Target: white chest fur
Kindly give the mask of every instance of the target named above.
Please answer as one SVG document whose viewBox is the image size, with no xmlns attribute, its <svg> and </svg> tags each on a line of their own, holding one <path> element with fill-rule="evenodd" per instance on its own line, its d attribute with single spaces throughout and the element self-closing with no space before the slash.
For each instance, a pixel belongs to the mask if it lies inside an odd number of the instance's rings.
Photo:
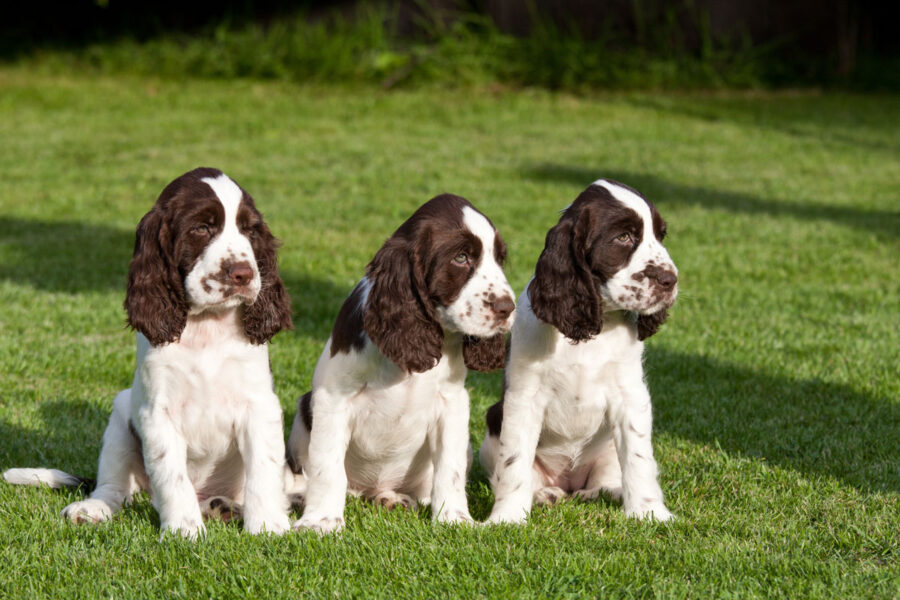
<svg viewBox="0 0 900 600">
<path fill-rule="evenodd" d="M 230 494 L 239 484 L 242 468 L 235 435 L 243 430 L 253 412 L 280 410 L 279 405 L 272 406 L 272 381 L 265 345 L 253 345 L 241 334 L 238 311 L 228 311 L 224 314 L 190 318 L 179 342 L 151 348 L 143 336 L 139 336 L 138 365 L 133 388 L 131 420 L 142 438 L 147 422 L 164 419 L 184 442 L 189 478 L 201 494 Z M 228 465 L 227 472 L 223 472 L 219 465 Z"/>
<path fill-rule="evenodd" d="M 429 440 L 446 409 L 447 398 L 458 393 L 465 376 L 465 367 L 462 362 L 459 349 L 445 352 L 435 367 L 423 373 L 404 373 L 378 353 L 370 344 L 366 349 L 370 359 L 364 362 L 367 371 L 357 380 L 366 382 L 349 399 L 350 440 L 345 463 L 351 489 L 373 494 L 381 490 L 409 489 L 426 477 L 431 462 Z M 460 344 L 458 339 L 449 342 Z"/>
</svg>

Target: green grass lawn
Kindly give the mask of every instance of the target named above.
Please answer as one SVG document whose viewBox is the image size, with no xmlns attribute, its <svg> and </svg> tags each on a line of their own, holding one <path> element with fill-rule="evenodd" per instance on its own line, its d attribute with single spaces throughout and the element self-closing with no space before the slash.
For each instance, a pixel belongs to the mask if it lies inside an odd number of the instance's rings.
<svg viewBox="0 0 900 600">
<path fill-rule="evenodd" d="M 282 245 L 280 269 L 293 298 L 296 331 L 278 334 L 270 348 L 277 389 L 289 424 L 339 306 L 382 241 L 422 202 L 445 190 L 465 196 L 494 220 L 509 245 L 508 277 L 517 293 L 525 286 L 556 214 L 598 176 L 614 178 L 640 189 L 669 222 L 668 247 L 680 270 L 680 297 L 665 328 L 647 343 L 646 365 L 655 411 L 655 447 L 668 506 L 679 518 L 667 526 L 626 519 L 617 505 L 568 501 L 551 509 L 538 509 L 525 527 L 461 528 L 434 526 L 425 512 L 388 512 L 359 500 L 348 501 L 346 530 L 337 537 L 295 532 L 280 538 L 246 536 L 233 524 L 213 523 L 201 542 L 158 541 L 158 519 L 146 496 L 102 526 L 69 526 L 58 514 L 78 493 L 0 485 L 0 597 L 400 596 L 429 597 L 897 597 L 900 589 L 900 185 L 900 104 L 897 97 L 797 94 L 601 94 L 583 97 L 536 91 L 428 88 L 385 93 L 372 88 L 309 87 L 255 82 L 164 81 L 146 78 L 37 75 L 7 66 L 0 74 L 0 466 L 52 466 L 92 477 L 113 395 L 131 382 L 135 346 L 121 306 L 135 227 L 168 180 L 200 164 L 222 168 L 251 192 Z M 485 410 L 499 396 L 502 374 L 470 374 L 472 444 L 480 445 Z M 493 496 L 478 465 L 467 488 L 474 517 L 486 518 Z"/>
</svg>

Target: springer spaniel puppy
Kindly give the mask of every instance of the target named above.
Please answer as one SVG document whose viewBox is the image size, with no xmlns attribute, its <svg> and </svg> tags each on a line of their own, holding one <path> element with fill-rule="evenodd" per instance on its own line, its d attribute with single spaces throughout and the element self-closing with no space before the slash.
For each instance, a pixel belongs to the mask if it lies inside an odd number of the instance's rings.
<svg viewBox="0 0 900 600">
<path fill-rule="evenodd" d="M 173 532 L 192 539 L 204 533 L 202 514 L 233 501 L 243 504 L 243 528 L 250 533 L 284 533 L 289 527 L 281 404 L 274 392 L 266 343 L 281 329 L 292 328 L 289 299 L 276 267 L 276 242 L 249 194 L 219 170 L 200 167 L 175 179 L 163 190 L 156 203 L 138 225 L 125 302 L 129 323 L 137 333 L 137 365 L 132 387 L 117 394 L 100 453 L 96 486 L 88 499 L 70 504 L 61 513 L 73 523 L 106 521 L 140 490 L 149 490 L 159 515 L 162 533 Z M 56 486 L 79 485 L 79 478 L 49 469 L 10 469 L 3 474 L 7 482 Z"/>
<path fill-rule="evenodd" d="M 451 523 L 471 522 L 465 492 L 465 481 L 472 457 L 469 442 L 469 396 L 464 385 L 468 367 L 486 371 L 503 367 L 506 335 L 513 321 L 514 297 L 502 269 L 506 247 L 492 223 L 465 199 L 445 193 L 425 203 L 384 243 L 343 305 L 314 373 L 311 392 L 301 398 L 288 443 L 288 463 L 307 477 L 304 515 L 293 526 L 323 533 L 341 529 L 347 490 L 388 507 L 431 504 L 435 521 Z"/>
<path fill-rule="evenodd" d="M 534 502 L 551 504 L 570 493 L 582 499 L 596 499 L 601 491 L 623 503 L 626 514 L 665 521 L 673 517 L 664 505 L 651 443 L 651 404 L 642 369 L 643 340 L 657 332 L 677 294 L 677 270 L 662 243 L 667 227 L 656 208 L 638 192 L 618 183 L 601 179 L 588 187 L 563 213 L 558 224 L 549 231 L 531 283 L 519 299 L 518 317 L 512 331 L 503 398 L 487 412 L 488 430 L 480 451 L 480 460 L 489 475 L 496 501 L 488 522 L 523 522 Z"/>
</svg>

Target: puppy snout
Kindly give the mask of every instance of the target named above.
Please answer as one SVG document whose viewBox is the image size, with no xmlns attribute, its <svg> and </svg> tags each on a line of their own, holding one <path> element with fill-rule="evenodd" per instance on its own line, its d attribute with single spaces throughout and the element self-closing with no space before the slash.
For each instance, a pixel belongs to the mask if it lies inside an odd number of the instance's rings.
<svg viewBox="0 0 900 600">
<path fill-rule="evenodd" d="M 677 281 L 677 276 L 674 272 L 667 270 L 659 272 L 656 276 L 656 280 L 659 285 L 664 289 L 669 290 L 673 288 Z"/>
<path fill-rule="evenodd" d="M 502 321 L 507 319 L 511 315 L 515 308 L 515 305 L 512 299 L 508 296 L 503 296 L 494 300 L 491 305 L 491 308 L 497 319 Z"/>
<path fill-rule="evenodd" d="M 229 266 L 227 274 L 230 281 L 238 286 L 246 286 L 253 278 L 253 270 L 250 264 L 246 262 L 238 262 Z"/>
</svg>

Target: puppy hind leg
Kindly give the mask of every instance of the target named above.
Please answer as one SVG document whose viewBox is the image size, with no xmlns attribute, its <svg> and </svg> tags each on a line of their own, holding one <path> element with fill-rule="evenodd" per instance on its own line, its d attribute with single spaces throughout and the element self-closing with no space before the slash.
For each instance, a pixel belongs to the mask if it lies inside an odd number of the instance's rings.
<svg viewBox="0 0 900 600">
<path fill-rule="evenodd" d="M 286 458 L 287 464 L 291 472 L 295 474 L 303 473 L 304 467 L 307 463 L 311 436 L 311 432 L 303 415 L 305 414 L 310 415 L 312 409 L 307 406 L 309 401 L 305 395 L 300 401 L 300 407 L 292 423 L 292 427 L 290 433 L 286 446 Z M 311 415 L 308 420 L 311 426 Z"/>
<path fill-rule="evenodd" d="M 598 456 L 589 474 L 583 489 L 578 490 L 573 493 L 574 497 L 584 501 L 592 501 L 597 499 L 602 493 L 614 502 L 622 502 L 622 473 L 616 450 L 614 441 L 610 439 Z"/>
<path fill-rule="evenodd" d="M 427 506 L 431 505 L 431 495 L 433 486 L 434 470 L 434 464 L 429 460 L 428 464 L 424 466 L 424 471 L 423 475 L 417 484 L 413 486 L 411 494 L 416 500 L 418 505 Z"/>
<path fill-rule="evenodd" d="M 225 496 L 212 496 L 200 502 L 200 506 L 201 512 L 205 519 L 219 519 L 226 523 L 232 521 L 241 520 L 243 517 L 243 507 L 232 499 Z"/>
<path fill-rule="evenodd" d="M 500 452 L 499 437 L 486 433 L 482 444 L 479 451 L 479 460 L 489 481 L 490 481 L 494 474 L 497 458 Z"/>
<path fill-rule="evenodd" d="M 417 501 L 412 496 L 400 493 L 390 490 L 384 490 L 375 495 L 372 500 L 377 505 L 385 508 L 389 510 L 393 510 L 399 507 L 415 511 L 418 507 Z"/>
<path fill-rule="evenodd" d="M 290 465 L 285 465 L 284 472 L 284 490 L 289 502 L 290 509 L 302 509 L 305 503 L 305 497 L 307 485 L 307 481 L 305 475 L 301 472 L 294 472 Z"/>
<path fill-rule="evenodd" d="M 562 488 L 555 484 L 555 478 L 546 469 L 541 462 L 539 458 L 536 458 L 533 465 L 532 472 L 532 485 L 533 493 L 532 498 L 533 504 L 545 506 L 552 506 L 556 504 L 567 496 L 567 492 Z"/>
<path fill-rule="evenodd" d="M 307 464 L 310 438 L 310 431 L 306 426 L 304 414 L 308 416 L 311 425 L 311 409 L 308 405 L 309 399 L 307 394 L 299 400 L 300 405 L 294 419 L 286 447 L 286 463 L 284 471 L 285 491 L 292 509 L 304 509 L 308 480 L 303 466 Z"/>
<path fill-rule="evenodd" d="M 566 496 L 566 492 L 561 488 L 557 486 L 547 486 L 535 491 L 533 498 L 533 502 L 538 505 L 551 506 L 562 500 Z"/>
</svg>

